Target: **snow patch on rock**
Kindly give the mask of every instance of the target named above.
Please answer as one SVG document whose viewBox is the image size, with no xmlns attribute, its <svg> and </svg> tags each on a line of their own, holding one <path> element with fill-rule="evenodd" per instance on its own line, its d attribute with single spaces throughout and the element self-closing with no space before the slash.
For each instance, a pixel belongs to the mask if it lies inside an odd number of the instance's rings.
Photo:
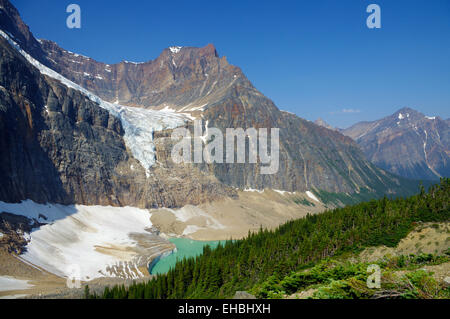
<svg viewBox="0 0 450 319">
<path fill-rule="evenodd" d="M 179 51 L 183 48 L 180 46 L 171 46 L 173 47 L 169 47 L 169 49 L 171 52 L 177 54 L 175 53 L 179 53 Z"/>
<path fill-rule="evenodd" d="M 264 193 L 264 188 L 263 190 L 259 190 L 250 188 L 246 188 L 242 191 L 247 192 L 253 192 Z"/>
<path fill-rule="evenodd" d="M 306 191 L 306 195 L 310 198 L 318 202 L 320 202 L 318 198 L 310 191 Z"/>
<path fill-rule="evenodd" d="M 33 285 L 29 284 L 29 280 L 23 280 L 17 279 L 13 277 L 7 276 L 0 276 L 0 291 L 6 291 L 23 290 L 28 289 L 33 287 Z"/>
<path fill-rule="evenodd" d="M 273 191 L 278 193 L 282 195 L 288 194 L 291 195 L 295 194 L 297 192 L 292 192 L 281 190 L 273 189 Z"/>
<path fill-rule="evenodd" d="M 38 204 L 30 200 L 19 203 L 8 203 L 0 202 L 0 211 L 6 212 L 27 217 L 46 224 L 35 229 L 27 236 L 29 240 L 25 251 L 20 257 L 27 262 L 59 276 L 67 277 L 73 273 L 73 269 L 79 269 L 80 280 L 89 280 L 100 277 L 115 277 L 115 273 L 111 271 L 114 267 L 121 266 L 129 267 L 138 257 L 136 252 L 130 249 L 138 245 L 134 235 L 150 236 L 148 230 L 152 225 L 150 219 L 151 215 L 147 210 L 131 207 L 91 206 L 79 205 Z M 136 272 L 128 272 L 134 276 Z"/>
</svg>

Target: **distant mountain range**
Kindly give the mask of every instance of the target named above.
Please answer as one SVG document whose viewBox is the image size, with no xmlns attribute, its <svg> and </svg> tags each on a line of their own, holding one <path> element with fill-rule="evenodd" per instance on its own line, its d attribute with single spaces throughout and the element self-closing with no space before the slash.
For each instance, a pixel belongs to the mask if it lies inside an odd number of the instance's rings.
<svg viewBox="0 0 450 319">
<path fill-rule="evenodd" d="M 437 116 L 430 117 L 410 108 L 403 108 L 389 116 L 372 122 L 361 122 L 340 131 L 355 140 L 359 145 L 368 159 L 379 167 L 406 178 L 432 180 L 450 176 L 450 119 L 444 120 Z"/>
</svg>

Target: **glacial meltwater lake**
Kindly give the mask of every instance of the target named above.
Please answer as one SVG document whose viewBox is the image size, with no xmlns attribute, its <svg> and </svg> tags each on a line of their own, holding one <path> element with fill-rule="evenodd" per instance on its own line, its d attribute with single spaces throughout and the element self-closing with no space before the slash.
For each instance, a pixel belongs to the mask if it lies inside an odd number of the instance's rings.
<svg viewBox="0 0 450 319">
<path fill-rule="evenodd" d="M 212 249 L 216 248 L 219 243 L 225 244 L 226 241 L 199 241 L 186 238 L 172 238 L 168 240 L 173 243 L 176 247 L 176 251 L 167 256 L 161 257 L 153 266 L 150 270 L 151 275 L 158 274 L 162 274 L 168 272 L 170 268 L 176 264 L 177 260 L 181 260 L 184 258 L 194 257 L 201 254 L 205 245 L 209 245 Z"/>
</svg>

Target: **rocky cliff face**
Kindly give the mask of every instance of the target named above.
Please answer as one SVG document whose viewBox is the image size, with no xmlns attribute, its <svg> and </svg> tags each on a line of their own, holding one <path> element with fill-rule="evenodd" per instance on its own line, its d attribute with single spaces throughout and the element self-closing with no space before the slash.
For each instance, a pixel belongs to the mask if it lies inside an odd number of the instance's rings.
<svg viewBox="0 0 450 319">
<path fill-rule="evenodd" d="M 65 76 L 109 101 L 134 106 L 156 109 L 169 108 L 208 121 L 208 126 L 220 128 L 224 133 L 226 128 L 273 127 L 280 128 L 280 166 L 279 173 L 272 175 L 259 175 L 260 165 L 248 164 L 205 164 L 197 165 L 202 171 L 214 174 L 221 182 L 235 187 L 268 188 L 304 191 L 313 187 L 335 192 L 352 192 L 361 188 L 374 189 L 373 185 L 381 180 L 388 192 L 394 192 L 399 182 L 395 177 L 388 176 L 367 162 L 355 144 L 338 133 L 322 129 L 291 114 L 279 111 L 271 101 L 258 91 L 238 68 L 229 64 L 224 57 L 219 56 L 214 46 L 208 45 L 203 48 L 190 48 L 172 47 L 164 50 L 157 59 L 143 63 L 123 62 L 113 65 L 107 65 L 62 49 L 51 41 L 40 41 L 48 59 L 56 62 L 54 68 Z"/>
<path fill-rule="evenodd" d="M 360 146 L 368 158 L 378 166 L 401 176 L 414 179 L 436 179 L 450 176 L 450 127 L 449 122 L 438 117 L 428 117 L 421 113 L 409 108 L 404 108 L 387 117 L 373 122 L 360 122 L 341 132 L 353 138 Z"/>
<path fill-rule="evenodd" d="M 140 163 L 130 156 L 123 139 L 123 129 L 119 120 L 90 100 L 78 91 L 67 87 L 59 82 L 41 74 L 0 36 L 0 146 L 4 151 L 0 158 L 1 170 L 0 201 L 19 201 L 23 199 L 31 199 L 38 202 L 46 202 L 115 205 L 130 205 L 143 207 L 178 206 L 188 203 L 198 204 L 208 199 L 216 199 L 222 196 L 232 196 L 234 192 L 225 188 L 212 177 L 206 176 L 193 168 L 179 166 L 169 170 L 162 166 L 156 167 L 148 179 Z"/>
<path fill-rule="evenodd" d="M 41 46 L 45 53 L 41 61 L 49 60 L 52 68 L 67 78 L 79 84 L 107 101 L 132 106 L 148 107 L 159 109 L 169 106 L 173 109 L 194 112 L 206 108 L 209 101 L 236 82 L 247 87 L 252 88 L 251 84 L 245 77 L 240 69 L 229 64 L 225 57 L 220 58 L 214 46 L 210 44 L 203 48 L 182 47 L 171 47 L 164 50 L 159 57 L 154 60 L 142 63 L 124 61 L 117 64 L 105 64 L 81 55 L 64 50 L 55 43 L 47 40 L 41 40 Z"/>
<path fill-rule="evenodd" d="M 244 128 L 255 127 L 280 128 L 280 164 L 278 172 L 272 175 L 260 175 L 260 164 L 239 164 L 203 165 L 203 168 L 207 167 L 224 183 L 238 187 L 265 188 L 281 189 L 291 191 L 305 191 L 312 188 L 323 189 L 332 192 L 347 192 L 352 193 L 362 188 L 367 188 L 372 190 L 384 188 L 385 192 L 393 192 L 400 181 L 392 176 L 386 174 L 368 162 L 353 141 L 337 132 L 323 128 L 289 113 L 279 111 L 271 101 L 258 92 L 239 87 L 235 87 L 219 102 L 203 113 L 203 117 L 208 120 L 208 126 L 221 128 L 223 132 L 228 127 L 240 127 Z"/>
<path fill-rule="evenodd" d="M 28 26 L 23 22 L 17 9 L 7 0 L 0 0 L 0 30 L 7 32 L 11 36 L 13 36 L 23 49 L 30 53 L 33 56 L 39 57 L 39 59 L 46 65 L 50 64 L 49 63 L 46 58 L 46 53 L 42 49 L 40 44 L 33 35 L 30 31 Z"/>
<path fill-rule="evenodd" d="M 106 112 L 94 106 L 83 96 L 76 91 L 70 90 L 55 81 L 48 81 L 42 77 L 38 71 L 26 63 L 22 57 L 1 37 L 0 48 L 0 78 L 1 92 L 0 129 L 1 133 L 0 144 L 4 151 L 0 160 L 2 168 L 1 172 L 2 182 L 0 189 L 1 198 L 15 201 L 27 198 L 36 198 L 43 202 L 54 201 L 66 203 L 84 199 L 102 192 L 108 193 L 108 180 L 117 163 L 127 159 L 124 143 L 120 140 L 121 128 L 120 123 Z M 82 170 L 82 165 L 88 170 Z M 65 182 L 68 187 L 62 187 Z"/>
<path fill-rule="evenodd" d="M 116 117 L 92 101 L 84 94 L 40 73 L 1 37 L 0 66 L 1 103 L 0 122 L 0 141 L 3 150 L 1 177 L 6 183 L 0 186 L 0 200 L 13 201 L 28 198 L 41 202 L 125 205 L 144 207 L 170 207 L 194 204 L 236 194 L 232 187 L 271 188 L 292 191 L 303 191 L 314 188 L 335 192 L 357 192 L 362 188 L 377 194 L 404 191 L 404 181 L 379 169 L 366 160 L 357 145 L 349 138 L 288 113 L 279 111 L 272 101 L 256 90 L 239 68 L 231 65 L 210 44 L 203 48 L 189 48 L 173 47 L 164 50 L 157 59 L 143 63 L 122 62 L 113 66 L 61 49 L 53 42 L 35 39 L 7 0 L 0 0 L 1 27 L 26 51 L 38 61 L 107 101 L 128 106 L 159 110 L 169 108 L 178 113 L 188 113 L 190 117 L 202 118 L 208 127 L 227 128 L 280 128 L 280 166 L 277 174 L 260 175 L 260 164 L 175 164 L 169 159 L 172 142 L 167 132 L 154 132 L 157 165 L 152 166 L 147 178 L 145 170 L 133 156 L 124 140 L 124 127 Z"/>
</svg>

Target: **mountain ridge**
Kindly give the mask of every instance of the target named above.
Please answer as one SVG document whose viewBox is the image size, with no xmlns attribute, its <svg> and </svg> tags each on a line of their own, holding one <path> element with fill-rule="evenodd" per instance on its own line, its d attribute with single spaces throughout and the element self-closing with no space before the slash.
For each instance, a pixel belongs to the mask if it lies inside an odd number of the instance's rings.
<svg viewBox="0 0 450 319">
<path fill-rule="evenodd" d="M 390 115 L 375 121 L 360 122 L 340 132 L 353 138 L 360 146 L 367 157 L 378 166 L 391 172 L 408 178 L 436 180 L 450 175 L 450 151 L 448 147 L 450 143 L 450 127 L 448 121 L 442 119 L 438 116 L 427 116 L 411 108 L 404 107 Z"/>
<path fill-rule="evenodd" d="M 333 192 L 351 193 L 366 189 L 377 194 L 397 194 L 407 185 L 402 179 L 382 171 L 367 161 L 355 143 L 349 138 L 337 132 L 326 129 L 293 115 L 279 111 L 275 104 L 256 89 L 238 67 L 230 65 L 224 57 L 219 57 L 213 44 L 202 48 L 167 48 L 152 62 L 139 64 L 122 62 L 106 71 L 107 65 L 59 48 L 54 42 L 34 40 L 28 28 L 18 28 L 13 25 L 22 23 L 17 12 L 8 7 L 9 1 L 1 0 L 1 15 L 11 15 L 0 26 L 22 45 L 23 49 L 39 61 L 85 89 L 112 103 L 117 102 L 118 107 L 141 107 L 135 109 L 171 110 L 175 115 L 188 113 L 191 117 L 202 118 L 207 125 L 217 127 L 224 132 L 226 128 L 280 127 L 280 168 L 277 174 L 263 176 L 259 172 L 259 164 L 192 164 L 181 166 L 169 163 L 170 149 L 169 132 L 165 133 L 159 128 L 151 128 L 155 138 L 156 160 L 159 164 L 152 168 L 153 177 L 147 182 L 144 177 L 133 177 L 147 169 L 135 162 L 126 144 L 128 163 L 124 165 L 116 163 L 108 169 L 105 176 L 116 176 L 118 170 L 129 177 L 98 177 L 96 182 L 109 184 L 105 196 L 122 200 L 105 200 L 105 202 L 120 205 L 132 204 L 146 207 L 181 206 L 187 203 L 198 203 L 222 196 L 233 196 L 232 188 L 268 188 L 292 191 L 305 191 L 315 188 Z M 65 116 L 75 116 L 81 105 L 65 99 L 60 93 L 57 102 L 51 102 L 54 96 L 40 96 L 38 100 L 28 99 L 42 115 L 57 118 L 59 124 L 53 129 L 64 135 L 73 136 L 74 130 L 64 131 Z M 99 186 L 90 200 L 83 198 L 91 192 L 76 191 L 70 184 L 72 179 L 84 187 L 82 176 L 87 173 L 96 175 L 91 169 L 102 170 L 96 163 L 90 168 L 64 160 L 65 166 L 57 170 L 64 189 L 74 191 L 74 198 L 92 204 L 99 200 Z M 57 152 L 49 156 L 54 166 L 60 166 L 60 150 L 64 147 L 56 140 L 44 152 Z M 3 60 L 4 76 L 20 77 L 11 61 Z M 100 67 L 117 85 L 103 85 L 101 79 L 94 80 Z M 0 82 L 16 100 L 21 89 L 13 83 Z M 96 121 L 88 117 L 83 125 L 89 128 L 94 128 Z M 78 173 L 67 175 L 73 166 L 78 166 Z M 181 186 L 177 184 L 182 175 L 187 182 Z M 171 171 L 171 178 L 164 177 L 162 171 Z M 123 143 L 124 135 L 116 136 L 118 143 Z M 39 137 L 41 132 L 32 130 L 32 135 Z M 23 116 L 23 122 L 30 121 L 30 116 Z M 88 103 L 88 109 L 97 108 L 94 104 Z M 47 113 L 45 105 L 51 106 L 51 112 Z M 12 139 L 11 135 L 6 131 L 6 139 Z M 9 172 L 4 172 L 5 177 L 12 178 Z M 2 46 L 9 46 L 8 42 L 2 41 Z M 132 180 L 141 181 L 132 185 Z M 33 68 L 26 63 L 25 68 Z M 33 52 L 29 46 L 36 47 Z"/>
</svg>

